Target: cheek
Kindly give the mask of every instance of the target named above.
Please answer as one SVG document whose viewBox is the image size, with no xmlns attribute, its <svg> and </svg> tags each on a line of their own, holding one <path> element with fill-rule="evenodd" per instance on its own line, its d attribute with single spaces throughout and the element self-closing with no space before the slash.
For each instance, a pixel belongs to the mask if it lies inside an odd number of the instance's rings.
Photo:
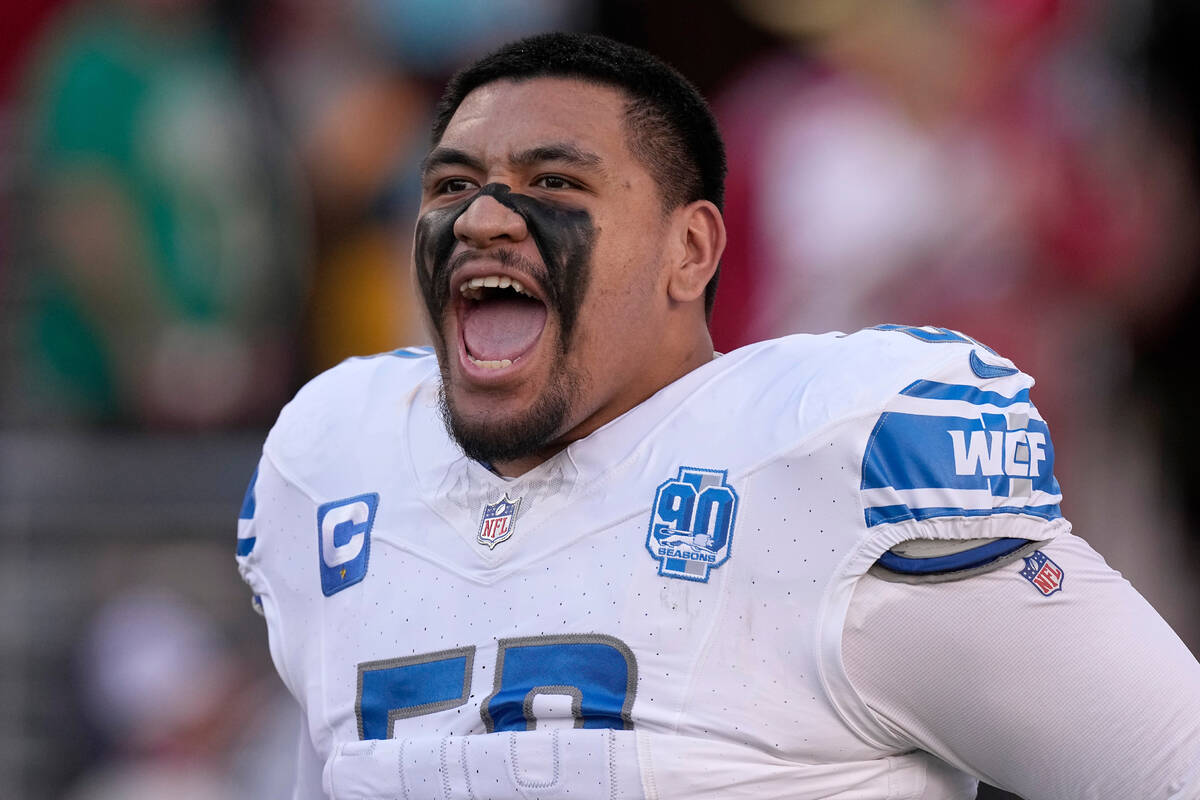
<svg viewBox="0 0 1200 800">
<path fill-rule="evenodd" d="M 665 271 L 662 267 L 663 252 L 661 239 L 648 232 L 640 236 L 624 237 L 606 251 L 602 249 L 597 254 L 597 262 L 606 266 L 597 277 L 603 284 L 605 302 L 618 306 L 612 313 L 621 316 L 649 314 L 656 307 L 655 300 L 660 294 L 665 297 Z"/>
<path fill-rule="evenodd" d="M 414 235 L 414 259 L 420 273 L 429 273 L 433 271 L 446 246 L 446 242 L 452 235 L 453 218 L 449 218 L 445 213 L 429 212 L 418 220 Z"/>
<path fill-rule="evenodd" d="M 625 262 L 616 264 L 597 261 L 597 272 L 579 316 L 578 334 L 580 347 L 593 362 L 580 358 L 581 363 L 615 364 L 614 371 L 621 372 L 634 364 L 626 364 L 632 354 L 642 355 L 652 350 L 659 339 L 665 310 L 655 301 L 659 294 L 655 274 L 644 262 L 628 258 Z"/>
<path fill-rule="evenodd" d="M 431 316 L 437 316 L 448 300 L 448 288 L 445 284 L 445 271 L 456 241 L 453 232 L 454 222 L 462 209 L 456 207 L 431 211 L 419 217 L 414 234 L 413 260 L 415 279 Z"/>
</svg>

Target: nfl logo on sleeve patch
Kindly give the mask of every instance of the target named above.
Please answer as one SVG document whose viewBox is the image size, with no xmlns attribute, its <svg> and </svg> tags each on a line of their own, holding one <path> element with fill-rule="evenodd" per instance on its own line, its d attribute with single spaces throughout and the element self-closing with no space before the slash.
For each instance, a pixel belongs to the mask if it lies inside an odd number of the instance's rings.
<svg viewBox="0 0 1200 800">
<path fill-rule="evenodd" d="M 512 537 L 515 529 L 515 519 L 523 498 L 519 497 L 513 502 L 505 492 L 502 498 L 493 504 L 485 504 L 479 530 L 477 536 L 477 541 L 493 550 L 498 544 Z"/>
<path fill-rule="evenodd" d="M 1024 558 L 1024 566 L 1019 574 L 1030 582 L 1045 596 L 1049 596 L 1062 589 L 1064 573 L 1060 566 L 1039 550 L 1036 550 L 1029 556 Z"/>
<path fill-rule="evenodd" d="M 363 580 L 366 574 L 370 549 L 370 536 L 379 499 L 377 492 L 325 503 L 318 508 L 317 517 L 321 583 L 324 596 L 330 596 Z"/>
<path fill-rule="evenodd" d="M 726 481 L 728 471 L 688 467 L 680 467 L 678 476 L 659 485 L 653 504 L 645 547 L 659 563 L 659 575 L 701 582 L 708 582 L 710 570 L 723 565 L 730 556 L 732 535 L 736 518 L 738 495 Z"/>
</svg>

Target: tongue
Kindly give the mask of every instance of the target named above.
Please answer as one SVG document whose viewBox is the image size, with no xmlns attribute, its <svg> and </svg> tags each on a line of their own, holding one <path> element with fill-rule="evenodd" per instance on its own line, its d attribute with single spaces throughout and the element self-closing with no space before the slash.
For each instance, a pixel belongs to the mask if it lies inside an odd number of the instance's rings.
<svg viewBox="0 0 1200 800">
<path fill-rule="evenodd" d="M 508 299 L 501 297 L 480 302 L 467 309 L 464 319 L 464 340 L 468 351 L 475 359 L 488 361 L 508 359 L 514 360 L 533 346 L 542 331 L 546 318 L 546 308 L 540 302 L 513 297 Z"/>
</svg>

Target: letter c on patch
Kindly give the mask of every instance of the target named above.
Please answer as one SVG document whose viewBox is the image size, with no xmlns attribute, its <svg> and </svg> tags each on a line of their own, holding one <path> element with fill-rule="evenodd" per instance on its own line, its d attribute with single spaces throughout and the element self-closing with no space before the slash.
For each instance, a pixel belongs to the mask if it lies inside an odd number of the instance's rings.
<svg viewBox="0 0 1200 800">
<path fill-rule="evenodd" d="M 362 552 L 372 510 L 364 501 L 357 501 L 340 507 L 329 510 L 324 517 L 321 524 L 322 544 L 322 558 L 327 567 L 339 566 L 353 560 Z"/>
</svg>

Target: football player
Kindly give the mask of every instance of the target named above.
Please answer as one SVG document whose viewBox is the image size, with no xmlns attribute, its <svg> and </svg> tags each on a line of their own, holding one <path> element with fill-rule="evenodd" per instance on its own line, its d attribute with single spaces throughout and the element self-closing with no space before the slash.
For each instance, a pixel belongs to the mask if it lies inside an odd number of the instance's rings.
<svg viewBox="0 0 1200 800">
<path fill-rule="evenodd" d="M 350 360 L 310 382 L 278 417 L 245 500 L 238 542 L 239 567 L 267 621 L 274 664 L 305 712 L 296 798 L 971 798 L 980 779 L 1030 798 L 1200 798 L 1200 664 L 1153 609 L 1062 518 L 1051 433 L 1030 399 L 1031 378 L 980 343 L 945 328 L 886 325 L 852 334 L 798 335 L 715 355 L 707 327 L 725 235 L 721 214 L 724 149 L 707 104 L 685 79 L 648 54 L 599 37 L 553 34 L 514 42 L 462 71 L 447 86 L 434 124 L 415 239 L 414 267 L 434 346 Z"/>
</svg>

